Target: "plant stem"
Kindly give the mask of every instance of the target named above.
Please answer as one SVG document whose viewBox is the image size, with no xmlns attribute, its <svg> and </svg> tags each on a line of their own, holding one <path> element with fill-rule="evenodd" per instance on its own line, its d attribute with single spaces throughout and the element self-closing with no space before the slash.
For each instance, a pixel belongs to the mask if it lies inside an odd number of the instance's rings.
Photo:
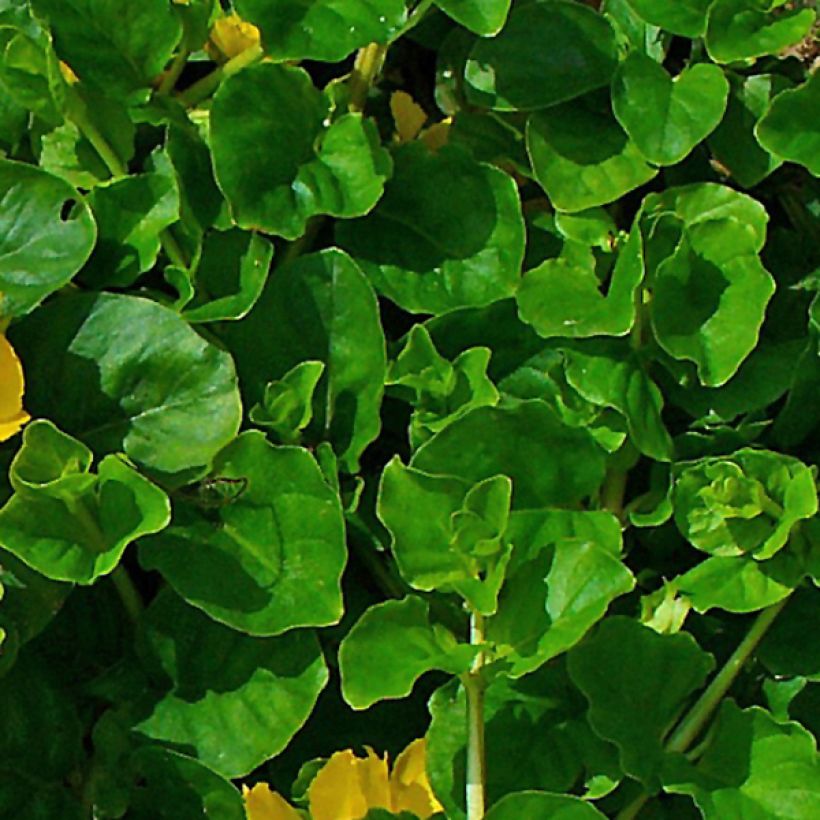
<svg viewBox="0 0 820 820">
<path fill-rule="evenodd" d="M 111 577 L 130 620 L 134 623 L 138 623 L 144 608 L 143 602 L 127 571 L 124 566 L 120 564 L 111 572 Z"/>
<path fill-rule="evenodd" d="M 612 468 L 607 471 L 603 485 L 601 489 L 600 500 L 601 508 L 610 512 L 620 520 L 623 518 L 623 505 L 628 475 L 627 470 Z"/>
<path fill-rule="evenodd" d="M 788 597 L 760 612 L 749 631 L 701 696 L 691 708 L 665 744 L 666 752 L 685 752 L 700 733 L 737 677 L 743 666 L 756 648 L 777 616 L 788 601 Z"/>
<path fill-rule="evenodd" d="M 484 711 L 484 683 L 481 673 L 484 662 L 484 655 L 482 650 L 476 657 L 471 668 L 464 681 L 467 704 L 467 750 L 466 795 L 467 820 L 482 820 L 485 812 L 485 783 L 486 779 Z M 474 611 L 471 615 L 470 626 L 470 643 L 475 645 L 484 643 L 484 623 L 482 614 Z"/>
<path fill-rule="evenodd" d="M 349 79 L 349 111 L 354 112 L 363 112 L 369 90 L 381 70 L 388 46 L 376 43 L 372 43 L 359 50 L 356 56 L 352 72 Z"/>
<path fill-rule="evenodd" d="M 694 705 L 691 707 L 667 741 L 664 747 L 665 752 L 685 752 L 702 731 L 736 679 L 743 666 L 752 654 L 788 600 L 788 595 L 785 599 L 761 611 L 744 638 Z M 616 820 L 632 820 L 651 797 L 644 792 L 618 813 Z"/>
<path fill-rule="evenodd" d="M 194 107 L 212 95 L 224 78 L 229 77 L 260 59 L 263 55 L 262 46 L 257 44 L 249 47 L 217 68 L 209 74 L 199 80 L 178 95 L 177 99 L 186 107 Z"/>
<path fill-rule="evenodd" d="M 166 95 L 171 92 L 185 67 L 190 54 L 189 50 L 183 48 L 177 53 L 168 69 L 163 77 L 157 90 L 158 94 L 162 95 Z"/>
</svg>

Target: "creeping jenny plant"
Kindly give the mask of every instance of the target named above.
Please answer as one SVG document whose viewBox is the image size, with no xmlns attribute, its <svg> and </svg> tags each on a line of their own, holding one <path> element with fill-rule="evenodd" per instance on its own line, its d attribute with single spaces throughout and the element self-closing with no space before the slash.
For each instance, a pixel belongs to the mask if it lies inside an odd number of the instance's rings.
<svg viewBox="0 0 820 820">
<path fill-rule="evenodd" d="M 818 461 L 820 450 L 820 129 L 816 2 L 805 0 L 0 0 L 0 817 L 256 820 L 666 818 L 813 820 L 820 815 L 820 705 Z"/>
</svg>

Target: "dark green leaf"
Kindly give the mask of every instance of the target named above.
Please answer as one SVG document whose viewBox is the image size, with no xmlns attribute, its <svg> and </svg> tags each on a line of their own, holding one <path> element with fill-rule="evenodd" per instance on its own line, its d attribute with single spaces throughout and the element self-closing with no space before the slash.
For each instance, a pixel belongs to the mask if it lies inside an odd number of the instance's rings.
<svg viewBox="0 0 820 820">
<path fill-rule="evenodd" d="M 390 157 L 380 144 L 374 122 L 349 113 L 330 123 L 330 100 L 315 88 L 309 74 L 300 68 L 264 63 L 249 68 L 224 80 L 214 100 L 210 120 L 210 139 L 217 181 L 229 202 L 233 218 L 243 228 L 263 231 L 294 239 L 304 233 L 308 218 L 321 214 L 347 218 L 364 215 L 377 203 L 391 170 Z M 241 116 L 246 111 L 254 111 L 254 117 Z"/>
<path fill-rule="evenodd" d="M 488 36 L 497 34 L 503 27 L 511 6 L 511 0 L 436 0 L 436 5 L 457 22 L 479 35 Z"/>
<path fill-rule="evenodd" d="M 525 817 L 547 817 L 559 820 L 596 820 L 606 817 L 591 804 L 577 797 L 567 795 L 553 794 L 541 791 L 524 791 L 510 794 L 494 805 L 485 816 L 487 820 L 518 820 Z"/>
<path fill-rule="evenodd" d="M 340 581 L 346 558 L 342 512 L 337 496 L 325 482 L 317 465 L 308 451 L 293 447 L 272 447 L 259 431 L 245 431 L 214 460 L 212 486 L 238 481 L 237 494 L 215 499 L 213 508 L 196 511 L 197 498 L 181 499 L 172 527 L 157 537 L 140 544 L 140 561 L 146 569 L 158 569 L 180 595 L 218 621 L 253 635 L 276 635 L 295 627 L 328 625 L 338 621 L 342 613 Z"/>
<path fill-rule="evenodd" d="M 364 709 L 383 699 L 404 697 L 410 693 L 416 680 L 427 671 L 441 669 L 452 674 L 460 674 L 468 670 L 479 649 L 468 644 L 461 644 L 444 628 L 430 623 L 427 604 L 417 597 L 409 596 L 400 601 L 388 601 L 369 608 L 351 629 L 340 646 L 339 661 L 342 678 L 342 690 L 346 701 L 355 709 Z"/>
<path fill-rule="evenodd" d="M 203 764 L 229 779 L 243 776 L 283 749 L 307 718 L 328 678 L 318 641 L 310 630 L 295 630 L 276 638 L 252 638 L 218 624 L 171 593 L 162 593 L 146 612 L 143 623 L 144 651 L 150 663 L 158 663 L 172 687 L 154 703 L 150 714 L 133 728 L 150 738 L 190 749 Z"/>
<path fill-rule="evenodd" d="M 241 409 L 231 356 L 204 341 L 172 311 L 148 300 L 128 295 L 87 294 L 57 298 L 12 329 L 12 338 L 23 359 L 28 380 L 27 405 L 31 414 L 51 417 L 64 431 L 83 440 L 98 452 L 122 451 L 144 467 L 170 473 L 205 465 L 238 431 Z"/>
<path fill-rule="evenodd" d="M 435 154 L 416 141 L 396 150 L 394 174 L 381 201 L 367 218 L 337 225 L 336 239 L 362 266 L 378 291 L 412 313 L 440 313 L 466 306 L 480 306 L 512 295 L 518 284 L 524 249 L 524 227 L 516 185 L 508 175 L 489 165 L 477 163 L 462 150 L 447 147 Z"/>
<path fill-rule="evenodd" d="M 627 0 L 643 20 L 671 32 L 686 37 L 695 38 L 701 36 L 705 32 L 708 9 L 713 0 Z"/>
<path fill-rule="evenodd" d="M 0 197 L 4 203 L 0 220 L 0 315 L 17 316 L 27 313 L 49 295 L 69 282 L 90 255 L 96 238 L 96 228 L 90 210 L 77 191 L 59 178 L 26 164 L 0 159 Z"/>
<path fill-rule="evenodd" d="M 531 110 L 548 107 L 574 98 L 594 89 L 607 85 L 617 64 L 615 33 L 606 18 L 583 5 L 565 0 L 534 0 L 512 10 L 505 26 L 497 37 L 476 42 L 469 55 L 465 70 L 465 79 L 468 98 L 474 104 L 499 110 Z"/>
<path fill-rule="evenodd" d="M 386 43 L 397 33 L 405 20 L 406 12 L 403 0 L 237 0 L 236 7 L 241 16 L 261 28 L 263 45 L 267 54 L 279 61 L 308 59 L 335 62 L 342 60 L 355 50 L 372 42 Z"/>
</svg>

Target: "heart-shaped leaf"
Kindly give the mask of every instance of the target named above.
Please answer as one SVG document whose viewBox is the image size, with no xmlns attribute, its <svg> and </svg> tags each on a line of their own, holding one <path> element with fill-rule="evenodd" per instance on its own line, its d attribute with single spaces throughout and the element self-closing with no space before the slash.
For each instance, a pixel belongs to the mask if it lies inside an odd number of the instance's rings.
<svg viewBox="0 0 820 820">
<path fill-rule="evenodd" d="M 719 124 L 725 111 L 729 85 L 720 68 L 710 64 L 694 64 L 672 79 L 658 62 L 639 52 L 633 52 L 620 65 L 613 79 L 612 92 L 613 109 L 616 117 L 645 158 L 658 165 L 673 165 L 686 157 L 696 145 L 708 136 Z"/>
</svg>

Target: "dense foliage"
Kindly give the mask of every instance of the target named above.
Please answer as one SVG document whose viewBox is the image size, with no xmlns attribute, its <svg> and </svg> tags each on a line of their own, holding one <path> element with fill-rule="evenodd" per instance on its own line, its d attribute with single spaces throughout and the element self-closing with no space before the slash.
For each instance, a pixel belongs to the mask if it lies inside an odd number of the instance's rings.
<svg viewBox="0 0 820 820">
<path fill-rule="evenodd" d="M 820 447 L 820 86 L 814 2 L 770 0 L 419 0 L 203 0 L 0 0 L 0 459 L 0 817 L 26 818 L 235 818 L 250 817 L 344 820 L 443 815 L 452 820 L 619 817 L 812 820 L 820 816 L 820 594 L 820 540 L 816 464 Z"/>
</svg>

